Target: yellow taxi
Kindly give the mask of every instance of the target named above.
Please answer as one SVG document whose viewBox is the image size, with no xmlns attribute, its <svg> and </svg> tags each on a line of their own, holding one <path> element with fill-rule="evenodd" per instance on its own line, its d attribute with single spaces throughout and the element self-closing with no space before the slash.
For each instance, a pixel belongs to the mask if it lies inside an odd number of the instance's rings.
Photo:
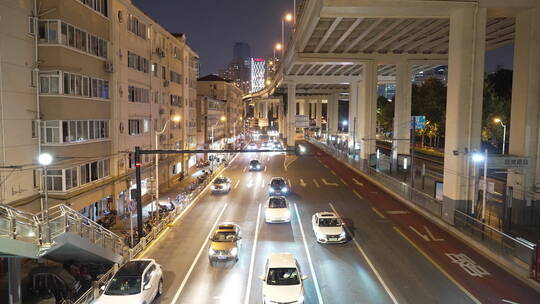
<svg viewBox="0 0 540 304">
<path fill-rule="evenodd" d="M 236 224 L 232 223 L 223 223 L 218 225 L 218 226 L 210 239 L 210 244 L 209 248 L 208 253 L 209 260 L 211 264 L 218 261 L 229 261 L 231 260 L 238 261 L 239 252 L 241 245 L 240 227 Z"/>
</svg>

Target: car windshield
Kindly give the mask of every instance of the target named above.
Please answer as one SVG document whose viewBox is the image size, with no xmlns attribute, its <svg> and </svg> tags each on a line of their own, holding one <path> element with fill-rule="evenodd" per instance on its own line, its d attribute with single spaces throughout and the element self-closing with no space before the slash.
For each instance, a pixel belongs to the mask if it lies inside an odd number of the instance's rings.
<svg viewBox="0 0 540 304">
<path fill-rule="evenodd" d="M 222 177 L 218 177 L 220 178 L 216 178 L 216 181 L 215 179 L 214 184 L 222 184 L 227 183 L 227 179 Z"/>
<path fill-rule="evenodd" d="M 141 276 L 115 276 L 111 281 L 106 291 L 105 290 L 105 295 L 132 295 L 140 293 L 141 289 Z"/>
<path fill-rule="evenodd" d="M 336 227 L 341 225 L 341 221 L 339 219 L 335 218 L 321 218 L 319 221 L 319 226 L 324 227 Z"/>
<path fill-rule="evenodd" d="M 250 161 L 250 164 L 253 165 L 258 165 L 259 163 L 259 161 L 257 160 L 254 160 Z"/>
<path fill-rule="evenodd" d="M 285 199 L 281 198 L 270 198 L 268 207 L 271 208 L 287 208 L 286 202 Z"/>
<path fill-rule="evenodd" d="M 276 188 L 280 188 L 284 186 L 285 186 L 285 184 L 284 180 L 280 179 L 275 179 L 271 181 L 271 187 Z"/>
<path fill-rule="evenodd" d="M 221 232 L 216 232 L 212 238 L 212 241 L 217 242 L 234 242 L 236 239 L 236 233 L 232 231 L 228 231 L 224 232 L 225 231 L 219 231 Z"/>
<path fill-rule="evenodd" d="M 295 285 L 300 284 L 299 274 L 297 268 L 270 268 L 268 274 L 266 281 L 268 285 Z"/>
</svg>

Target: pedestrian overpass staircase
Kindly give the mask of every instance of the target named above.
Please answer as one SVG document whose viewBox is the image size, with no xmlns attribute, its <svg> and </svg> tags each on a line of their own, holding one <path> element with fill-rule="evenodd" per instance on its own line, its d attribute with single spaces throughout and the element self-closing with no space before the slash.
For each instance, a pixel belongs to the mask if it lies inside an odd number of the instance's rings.
<svg viewBox="0 0 540 304">
<path fill-rule="evenodd" d="M 86 263 L 120 263 L 128 254 L 128 249 L 121 237 L 112 232 L 65 205 L 56 205 L 37 214 L 31 214 L 0 203 L 0 257 L 44 258 L 60 262 L 73 260 Z"/>
</svg>

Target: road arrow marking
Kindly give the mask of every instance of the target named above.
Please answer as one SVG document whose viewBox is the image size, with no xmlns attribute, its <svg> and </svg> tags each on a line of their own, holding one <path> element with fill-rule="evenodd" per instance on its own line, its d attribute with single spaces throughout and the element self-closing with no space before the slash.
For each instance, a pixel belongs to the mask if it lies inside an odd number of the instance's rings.
<svg viewBox="0 0 540 304">
<path fill-rule="evenodd" d="M 426 231 L 429 236 L 434 241 L 444 241 L 444 239 L 440 238 L 438 238 L 434 237 L 432 233 L 428 228 L 428 227 L 424 225 L 424 227 Z"/>
<path fill-rule="evenodd" d="M 347 186 L 348 185 L 345 181 L 345 179 L 344 181 L 341 177 L 340 180 L 343 184 Z"/>
<path fill-rule="evenodd" d="M 316 179 L 313 179 L 314 182 L 317 188 L 321 187 L 320 186 Z"/>
<path fill-rule="evenodd" d="M 336 183 L 331 183 L 327 182 L 324 178 L 321 178 L 322 181 L 325 185 L 330 186 L 337 186 L 335 187 L 340 186 Z"/>
<path fill-rule="evenodd" d="M 360 182 L 354 178 L 351 179 L 355 182 L 354 183 L 360 186 L 363 186 L 363 183 Z"/>
<path fill-rule="evenodd" d="M 238 180 L 235 185 L 234 188 L 235 190 L 237 188 L 240 182 L 240 180 Z"/>
<path fill-rule="evenodd" d="M 300 178 L 300 184 L 302 187 L 306 187 L 307 185 L 302 178 L 301 180 Z"/>
<path fill-rule="evenodd" d="M 425 240 L 425 241 L 429 242 L 430 240 L 428 236 L 424 234 L 423 234 L 418 231 L 413 227 L 409 225 L 409 228 L 412 230 Z"/>
<path fill-rule="evenodd" d="M 403 210 L 393 210 L 385 212 L 388 214 L 397 215 L 409 214 L 409 211 Z"/>
</svg>

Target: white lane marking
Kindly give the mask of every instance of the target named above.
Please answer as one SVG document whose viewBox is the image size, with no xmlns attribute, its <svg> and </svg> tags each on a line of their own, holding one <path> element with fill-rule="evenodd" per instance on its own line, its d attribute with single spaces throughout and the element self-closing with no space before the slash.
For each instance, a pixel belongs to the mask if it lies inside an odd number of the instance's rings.
<svg viewBox="0 0 540 304">
<path fill-rule="evenodd" d="M 354 183 L 360 186 L 363 186 L 363 183 L 360 182 L 354 178 L 351 179 L 355 182 Z"/>
<path fill-rule="evenodd" d="M 248 167 L 244 167 L 243 172 L 246 172 L 247 168 Z"/>
<path fill-rule="evenodd" d="M 399 215 L 408 214 L 411 212 L 404 210 L 389 210 L 391 211 L 386 211 L 387 214 Z"/>
<path fill-rule="evenodd" d="M 331 169 L 331 173 L 336 176 L 337 176 L 336 172 L 332 170 Z"/>
<path fill-rule="evenodd" d="M 429 242 L 430 242 L 430 240 L 428 236 L 424 234 L 421 233 L 413 227 L 409 225 L 409 228 L 412 230 L 426 241 Z"/>
<path fill-rule="evenodd" d="M 325 185 L 330 186 L 340 186 L 336 183 L 331 183 L 327 182 L 324 178 L 321 178 L 322 181 Z"/>
<path fill-rule="evenodd" d="M 301 180 L 300 178 L 300 184 L 302 187 L 306 187 L 307 185 L 302 178 Z"/>
<path fill-rule="evenodd" d="M 261 188 L 264 188 L 266 184 L 265 185 L 264 178 L 261 182 Z"/>
<path fill-rule="evenodd" d="M 321 187 L 320 186 L 316 179 L 313 179 L 314 182 L 317 188 Z"/>
<path fill-rule="evenodd" d="M 356 196 L 362 200 L 365 199 L 357 192 L 355 191 L 357 190 L 353 190 L 353 192 Z"/>
<path fill-rule="evenodd" d="M 428 227 L 424 225 L 424 227 L 427 233 L 431 238 L 434 241 L 444 241 L 444 239 L 440 238 L 436 238 L 428 228 Z"/>
<path fill-rule="evenodd" d="M 234 188 L 235 190 L 238 186 L 240 182 L 240 180 L 238 180 L 235 184 Z"/>
<path fill-rule="evenodd" d="M 348 185 L 345 181 L 345 179 L 344 181 L 341 177 L 340 180 L 343 184 L 347 186 Z"/>
<path fill-rule="evenodd" d="M 289 187 L 292 188 L 292 184 L 289 178 L 287 179 Z M 289 190 L 290 192 L 290 189 Z"/>
<path fill-rule="evenodd" d="M 204 249 L 206 248 L 208 241 L 215 229 L 228 204 L 226 203 L 222 209 L 215 222 L 209 232 L 197 255 L 193 261 L 187 273 L 182 282 L 173 299 L 171 303 L 176 303 L 192 272 L 194 268 Z"/>
<path fill-rule="evenodd" d="M 327 168 L 328 169 L 330 168 L 325 164 L 323 162 L 323 166 Z"/>
<path fill-rule="evenodd" d="M 322 296 L 320 290 L 317 278 L 312 261 L 310 253 L 308 248 L 305 234 L 303 228 L 301 220 L 297 206 L 296 202 L 294 205 L 302 236 L 305 249 L 307 255 L 308 261 L 313 278 L 315 289 L 316 287 L 317 298 L 318 296 L 318 303 L 323 304 Z"/>
<path fill-rule="evenodd" d="M 502 302 L 510 304 L 520 304 L 518 302 L 510 301 L 511 300 L 502 299 Z"/>
<path fill-rule="evenodd" d="M 253 185 L 253 180 L 251 179 L 249 179 L 247 186 L 246 184 L 247 188 L 251 188 Z"/>
<path fill-rule="evenodd" d="M 355 244 L 356 247 L 362 255 L 381 284 L 394 304 L 398 304 L 397 300 L 384 281 L 364 251 L 360 246 L 355 237 L 354 238 L 348 229 L 346 225 L 345 228 Z M 331 203 L 329 203 L 330 207 L 331 207 L 335 214 L 339 216 L 339 214 Z"/>
<path fill-rule="evenodd" d="M 378 194 L 378 192 L 374 191 L 370 191 L 370 193 L 374 194 Z"/>
<path fill-rule="evenodd" d="M 252 250 L 251 258 L 248 275 L 248 279 L 246 289 L 245 299 L 244 303 L 247 304 L 249 303 L 251 288 L 253 274 L 255 257 L 257 241 L 258 237 L 259 225 L 260 221 L 261 209 L 262 205 L 260 204 L 259 203 L 258 210 L 258 211 L 256 223 L 254 240 Z"/>
<path fill-rule="evenodd" d="M 264 170 L 265 173 L 267 170 L 267 165 L 265 165 Z"/>
<path fill-rule="evenodd" d="M 377 209 L 373 207 L 372 208 L 372 209 L 380 218 L 385 219 L 385 216 Z"/>
<path fill-rule="evenodd" d="M 451 259 L 452 263 L 456 263 L 466 272 L 471 276 L 475 277 L 479 277 L 481 278 L 485 276 L 492 275 L 464 253 L 458 253 L 460 254 L 452 253 L 444 253 Z"/>
</svg>

